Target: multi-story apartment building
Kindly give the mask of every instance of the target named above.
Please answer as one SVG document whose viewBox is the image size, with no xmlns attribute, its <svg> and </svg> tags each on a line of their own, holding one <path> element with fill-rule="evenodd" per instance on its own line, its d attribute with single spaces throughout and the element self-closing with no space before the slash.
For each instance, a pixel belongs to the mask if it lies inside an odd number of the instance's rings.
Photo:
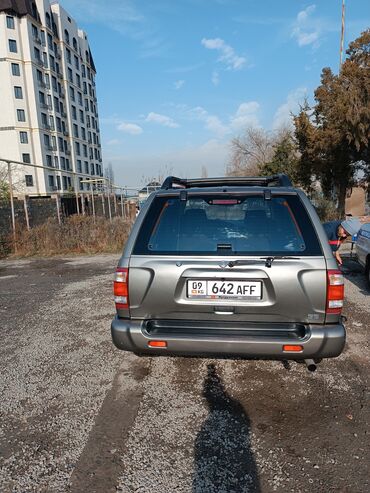
<svg viewBox="0 0 370 493">
<path fill-rule="evenodd" d="M 89 184 L 81 181 L 103 177 L 103 171 L 95 79 L 96 71 L 86 33 L 79 29 L 76 23 L 58 3 L 45 0 L 0 0 L 0 158 L 45 166 L 49 169 L 17 165 L 18 190 L 29 195 L 43 195 L 89 189 Z"/>
</svg>

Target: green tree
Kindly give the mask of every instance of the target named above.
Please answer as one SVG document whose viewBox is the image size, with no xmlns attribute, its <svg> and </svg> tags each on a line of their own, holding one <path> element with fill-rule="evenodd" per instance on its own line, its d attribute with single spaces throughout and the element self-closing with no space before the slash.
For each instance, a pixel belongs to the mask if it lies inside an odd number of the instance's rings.
<svg viewBox="0 0 370 493">
<path fill-rule="evenodd" d="M 338 202 L 338 215 L 344 215 L 346 192 L 353 185 L 354 175 L 359 168 L 369 175 L 370 103 L 369 99 L 370 91 L 370 28 L 351 44 L 347 52 L 348 57 L 342 66 L 339 74 L 335 75 L 330 68 L 324 68 L 321 75 L 321 83 L 314 93 L 316 103 L 311 110 L 307 104 L 294 119 L 295 127 L 295 135 L 300 153 L 299 168 L 298 174 L 301 180 L 307 187 L 312 178 L 317 177 L 321 183 L 324 194 L 329 198 L 334 191 Z"/>
<path fill-rule="evenodd" d="M 274 144 L 272 145 L 273 151 L 272 159 L 268 162 L 260 166 L 260 172 L 264 175 L 271 175 L 279 173 L 286 173 L 291 179 L 294 184 L 298 184 L 298 175 L 297 171 L 298 161 L 297 147 L 292 134 L 289 130 L 285 130 L 277 137 Z"/>
</svg>

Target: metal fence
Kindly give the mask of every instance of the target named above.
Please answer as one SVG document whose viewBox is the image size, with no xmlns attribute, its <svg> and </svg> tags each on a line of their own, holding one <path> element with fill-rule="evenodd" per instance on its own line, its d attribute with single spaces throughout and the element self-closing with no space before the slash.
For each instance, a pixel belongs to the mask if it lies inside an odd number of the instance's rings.
<svg viewBox="0 0 370 493">
<path fill-rule="evenodd" d="M 63 216 L 72 214 L 85 215 L 92 215 L 95 223 L 97 213 L 96 208 L 96 200 L 101 199 L 101 203 L 103 216 L 108 217 L 111 222 L 114 216 L 126 218 L 130 218 L 134 217 L 136 208 L 128 196 L 128 188 L 113 184 L 109 179 L 104 177 L 79 180 L 81 174 L 69 170 L 65 172 L 73 178 L 74 186 L 67 191 L 53 192 L 49 194 L 32 195 L 32 197 L 50 197 L 55 200 L 56 208 L 56 213 L 59 224 L 61 224 Z M 9 196 L 11 213 L 11 223 L 14 239 L 16 241 L 16 227 L 15 196 L 18 196 L 18 200 L 22 200 L 24 205 L 24 211 L 25 221 L 27 229 L 31 227 L 28 209 L 28 204 L 31 199 L 29 195 L 24 192 L 24 185 L 22 191 L 18 193 L 15 191 L 14 178 L 17 172 L 16 167 L 24 166 L 35 169 L 42 169 L 51 172 L 65 171 L 57 168 L 12 160 L 0 158 L 0 167 L 3 163 L 4 172 L 1 177 L 4 187 Z M 75 207 L 63 210 L 62 205 L 65 197 L 70 199 L 74 197 Z M 80 183 L 88 184 L 88 190 L 79 190 Z"/>
</svg>

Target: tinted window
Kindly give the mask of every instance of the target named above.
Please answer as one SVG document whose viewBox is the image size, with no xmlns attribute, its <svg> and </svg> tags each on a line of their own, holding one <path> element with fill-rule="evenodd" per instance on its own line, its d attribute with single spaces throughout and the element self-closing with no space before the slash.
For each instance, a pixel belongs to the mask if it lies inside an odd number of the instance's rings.
<svg viewBox="0 0 370 493">
<path fill-rule="evenodd" d="M 170 197 L 156 198 L 146 216 L 138 236 L 133 254 L 162 255 L 192 255 L 256 255 L 321 255 L 321 249 L 310 219 L 298 196 L 272 196 L 271 200 L 266 200 L 263 196 L 206 195 L 202 196 L 190 197 L 184 201 Z"/>
</svg>

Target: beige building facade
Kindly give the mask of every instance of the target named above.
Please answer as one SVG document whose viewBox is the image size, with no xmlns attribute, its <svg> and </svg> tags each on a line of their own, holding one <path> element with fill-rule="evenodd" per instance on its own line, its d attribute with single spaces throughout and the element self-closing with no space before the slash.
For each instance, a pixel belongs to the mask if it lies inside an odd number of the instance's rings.
<svg viewBox="0 0 370 493">
<path fill-rule="evenodd" d="M 95 79 L 96 71 L 87 36 L 59 3 L 42 0 L 29 1 L 19 0 L 0 0 L 0 158 L 44 166 L 49 169 L 36 168 L 19 165 L 13 166 L 15 190 L 28 195 L 48 195 L 52 193 L 64 194 L 74 191 L 88 190 L 90 186 L 86 180 L 104 177 Z"/>
</svg>

